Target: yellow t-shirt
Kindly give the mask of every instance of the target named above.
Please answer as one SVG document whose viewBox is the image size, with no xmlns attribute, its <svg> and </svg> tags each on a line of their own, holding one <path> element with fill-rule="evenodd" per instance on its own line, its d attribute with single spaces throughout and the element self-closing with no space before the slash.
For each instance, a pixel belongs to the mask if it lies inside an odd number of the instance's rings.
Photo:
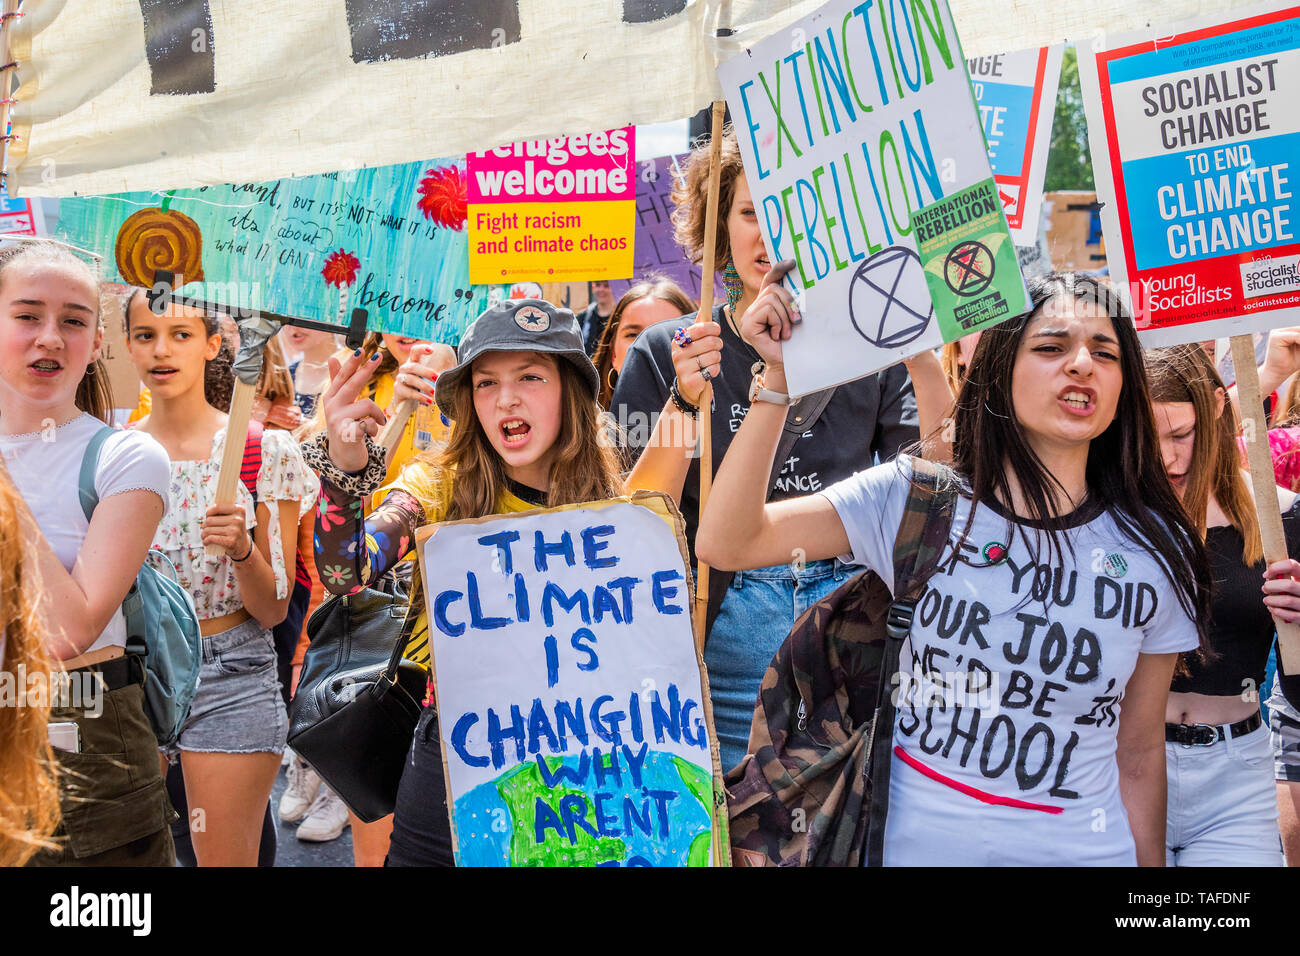
<svg viewBox="0 0 1300 956">
<path fill-rule="evenodd" d="M 432 524 L 443 520 L 450 503 L 451 489 L 450 481 L 442 469 L 425 461 L 414 461 L 385 490 L 401 489 L 412 495 L 423 506 L 427 522 Z M 412 639 L 403 656 L 427 667 L 430 663 L 427 611 L 422 595 Z M 510 514 L 532 510 L 542 506 L 525 501 L 504 488 L 499 495 L 495 514 Z M 410 554 L 414 559 L 414 547 Z M 429 571 L 431 577 L 437 572 Z"/>
</svg>

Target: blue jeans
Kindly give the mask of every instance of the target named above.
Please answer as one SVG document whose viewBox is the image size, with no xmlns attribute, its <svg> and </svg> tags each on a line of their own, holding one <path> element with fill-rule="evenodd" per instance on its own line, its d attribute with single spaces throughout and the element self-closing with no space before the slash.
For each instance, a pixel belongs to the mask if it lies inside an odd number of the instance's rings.
<svg viewBox="0 0 1300 956">
<path fill-rule="evenodd" d="M 795 622 L 806 609 L 835 590 L 855 572 L 838 559 L 808 563 L 801 571 L 788 564 L 736 573 L 708 638 L 705 653 L 715 727 L 719 742 L 724 774 L 738 764 L 748 751 L 749 736 L 759 688 L 766 669 Z"/>
</svg>

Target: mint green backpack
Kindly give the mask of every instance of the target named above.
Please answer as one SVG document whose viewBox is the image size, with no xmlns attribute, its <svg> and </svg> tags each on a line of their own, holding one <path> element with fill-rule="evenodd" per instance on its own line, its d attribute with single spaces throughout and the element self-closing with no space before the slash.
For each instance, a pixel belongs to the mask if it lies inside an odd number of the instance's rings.
<svg viewBox="0 0 1300 956">
<path fill-rule="evenodd" d="M 161 551 L 151 548 L 136 579 L 122 604 L 126 627 L 128 653 L 143 653 L 145 668 L 144 694 L 146 711 L 160 747 L 176 742 L 197 690 L 201 653 L 201 637 L 198 617 L 192 599 L 178 582 L 172 564 Z M 78 482 L 82 507 L 88 522 L 99 499 L 93 483 L 102 444 L 115 430 L 106 426 L 93 436 L 85 451 Z"/>
</svg>

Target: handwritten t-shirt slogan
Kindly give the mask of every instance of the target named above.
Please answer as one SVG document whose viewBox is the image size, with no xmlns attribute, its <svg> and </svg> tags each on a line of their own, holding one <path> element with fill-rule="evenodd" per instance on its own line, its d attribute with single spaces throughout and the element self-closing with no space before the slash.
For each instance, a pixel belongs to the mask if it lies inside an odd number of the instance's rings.
<svg viewBox="0 0 1300 956">
<path fill-rule="evenodd" d="M 1166 577 L 1149 554 L 1124 537 L 1105 512 L 1079 513 L 1062 535 L 1074 548 L 1061 557 L 1049 550 L 1046 534 L 1010 524 L 1007 518 L 981 505 L 964 539 L 969 500 L 959 500 L 950 551 L 918 601 L 894 691 L 898 712 L 894 741 L 899 752 L 892 774 L 885 863 L 1016 862 L 1005 855 L 1041 839 L 1043 848 L 1068 844 L 1076 856 L 1061 863 L 1132 862 L 1133 845 L 1120 795 L 1114 757 L 1120 706 L 1139 653 L 1167 653 L 1195 648 L 1198 636 Z M 848 532 L 854 558 L 892 582 L 892 551 L 906 493 L 905 470 L 889 463 L 854 476 L 826 490 Z M 938 851 L 932 842 L 948 832 L 957 843 Z M 1023 539 L 1023 530 L 1038 541 L 1036 556 Z"/>
<path fill-rule="evenodd" d="M 617 501 L 439 526 L 420 544 L 457 865 L 476 866 L 554 865 L 703 866 L 712 865 L 714 778 L 700 667 L 691 629 L 689 569 L 662 496 L 639 496 L 637 502 Z"/>
</svg>

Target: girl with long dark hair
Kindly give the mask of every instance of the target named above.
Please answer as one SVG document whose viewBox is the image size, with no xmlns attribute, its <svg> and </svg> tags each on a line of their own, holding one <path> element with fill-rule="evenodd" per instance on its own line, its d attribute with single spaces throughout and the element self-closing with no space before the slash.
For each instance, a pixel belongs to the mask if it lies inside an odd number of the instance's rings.
<svg viewBox="0 0 1300 956">
<path fill-rule="evenodd" d="M 886 865 L 1163 864 L 1165 825 L 1164 717 L 1177 654 L 1195 648 L 1208 603 L 1208 570 L 1200 539 L 1163 474 L 1137 337 L 1129 318 L 1107 288 L 1084 276 L 1064 275 L 1034 283 L 1032 311 L 984 331 L 957 401 L 953 468 L 960 492 L 948 551 L 918 602 L 901 660 L 884 857 Z M 815 495 L 765 505 L 763 483 L 785 414 L 779 404 L 754 402 L 718 474 L 696 541 L 700 559 L 722 568 L 761 567 L 802 547 L 810 560 L 848 553 L 892 585 L 892 551 L 911 479 L 909 459 L 869 468 Z M 742 323 L 742 335 L 766 363 L 766 389 L 785 391 L 782 344 L 800 318 L 774 271 Z"/>
</svg>

